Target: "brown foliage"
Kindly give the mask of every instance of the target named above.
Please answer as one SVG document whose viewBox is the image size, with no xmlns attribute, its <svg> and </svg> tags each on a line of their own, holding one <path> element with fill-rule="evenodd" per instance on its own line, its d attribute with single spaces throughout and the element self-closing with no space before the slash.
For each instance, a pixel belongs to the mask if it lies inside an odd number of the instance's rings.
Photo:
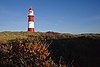
<svg viewBox="0 0 100 67">
<path fill-rule="evenodd" d="M 17 39 L 15 40 L 9 41 L 9 42 L 5 44 L 1 44 L 0 47 L 0 63 L 6 65 L 6 64 L 13 65 L 17 67 L 17 66 L 20 67 L 18 66 L 25 67 L 34 67 L 32 66 L 37 67 L 43 67 L 44 66 L 45 67 L 49 67 L 57 65 L 51 60 L 49 58 L 50 53 L 47 48 L 48 48 L 49 44 L 48 46 L 46 42 L 39 41 L 39 42 L 35 40 L 36 41 L 30 41 L 29 39 L 23 40 L 25 39 Z"/>
</svg>

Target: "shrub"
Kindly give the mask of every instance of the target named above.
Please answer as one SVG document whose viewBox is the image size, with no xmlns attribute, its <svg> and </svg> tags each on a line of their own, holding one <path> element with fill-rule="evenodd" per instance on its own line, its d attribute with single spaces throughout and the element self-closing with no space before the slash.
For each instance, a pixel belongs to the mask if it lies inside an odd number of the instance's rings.
<svg viewBox="0 0 100 67">
<path fill-rule="evenodd" d="M 44 67 L 42 66 L 47 67 L 53 67 L 51 66 L 55 67 L 56 65 L 52 60 L 50 57 L 50 53 L 48 49 L 49 46 L 48 43 L 47 43 L 44 41 L 37 41 L 39 40 L 32 41 L 28 39 L 22 39 L 24 40 L 20 39 L 16 39 L 16 40 L 9 41 L 9 42 L 5 44 L 1 44 L 0 47 L 0 63 L 6 65 L 6 64 L 9 65 L 14 65 L 16 67 Z"/>
</svg>

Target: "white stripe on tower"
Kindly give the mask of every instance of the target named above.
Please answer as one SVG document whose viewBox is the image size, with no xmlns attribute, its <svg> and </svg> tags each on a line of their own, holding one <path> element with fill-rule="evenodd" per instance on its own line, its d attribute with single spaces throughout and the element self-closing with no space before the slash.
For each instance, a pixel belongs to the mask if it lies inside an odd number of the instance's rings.
<svg viewBox="0 0 100 67">
<path fill-rule="evenodd" d="M 28 31 L 30 32 L 34 32 L 34 13 L 32 7 L 30 7 L 28 13 Z"/>
</svg>

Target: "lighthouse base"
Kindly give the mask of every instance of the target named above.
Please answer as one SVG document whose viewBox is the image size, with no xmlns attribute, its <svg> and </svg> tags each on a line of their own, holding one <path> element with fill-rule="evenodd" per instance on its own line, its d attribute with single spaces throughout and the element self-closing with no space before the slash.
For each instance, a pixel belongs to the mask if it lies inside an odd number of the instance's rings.
<svg viewBox="0 0 100 67">
<path fill-rule="evenodd" d="M 34 28 L 28 28 L 28 32 L 34 32 Z"/>
</svg>

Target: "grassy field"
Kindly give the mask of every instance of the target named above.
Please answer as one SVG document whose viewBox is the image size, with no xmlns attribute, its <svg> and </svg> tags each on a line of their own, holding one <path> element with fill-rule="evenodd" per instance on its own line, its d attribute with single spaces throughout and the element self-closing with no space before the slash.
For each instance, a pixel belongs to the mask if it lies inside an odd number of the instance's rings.
<svg viewBox="0 0 100 67">
<path fill-rule="evenodd" d="M 65 33 L 51 32 L 45 32 L 47 33 L 43 32 L 33 32 L 35 33 L 27 32 L 0 32 L 0 41 L 5 41 L 18 38 L 18 39 L 22 39 L 27 38 L 30 36 L 36 36 L 40 37 L 38 36 L 42 37 L 42 36 L 54 39 L 68 38 L 79 37 L 83 37 L 81 36 L 88 37 L 92 37 L 97 38 L 98 37 L 99 39 L 100 35 L 99 33 L 97 34 L 91 34 L 93 33 L 89 34 L 73 34 Z"/>
<path fill-rule="evenodd" d="M 87 34 L 71 34 L 67 33 L 49 32 L 37 32 L 33 33 L 29 32 L 0 32 L 0 65 L 4 66 L 8 65 L 6 66 L 21 67 L 60 67 L 58 66 L 63 67 L 95 67 L 100 66 L 98 61 L 100 61 L 100 57 L 99 53 L 100 49 L 100 34 L 91 34 L 93 33 Z"/>
</svg>

